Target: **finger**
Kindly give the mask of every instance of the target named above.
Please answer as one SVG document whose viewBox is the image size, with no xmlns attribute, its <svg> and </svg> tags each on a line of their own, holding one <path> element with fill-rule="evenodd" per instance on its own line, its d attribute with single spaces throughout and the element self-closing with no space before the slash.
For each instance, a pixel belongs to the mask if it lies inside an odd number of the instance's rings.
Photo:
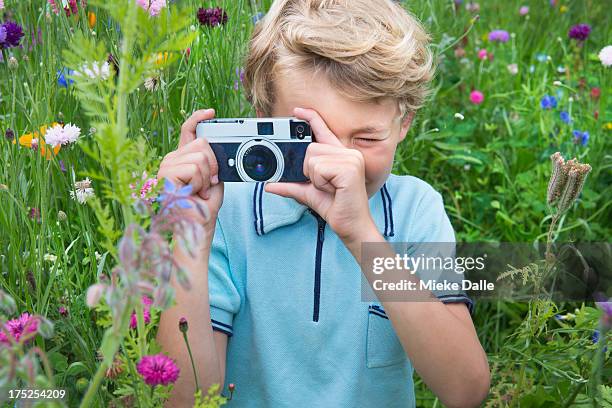
<svg viewBox="0 0 612 408">
<path fill-rule="evenodd" d="M 192 194 L 198 193 L 201 188 L 202 184 L 202 179 L 198 169 L 195 164 L 182 164 L 166 169 L 164 172 L 164 177 L 170 179 L 173 183 L 177 184 L 177 181 L 181 185 L 185 185 L 190 184 L 192 187 Z"/>
<path fill-rule="evenodd" d="M 267 192 L 279 195 L 284 197 L 293 198 L 297 201 L 310 207 L 307 197 L 307 191 L 309 187 L 309 183 L 295 183 L 291 182 L 287 183 L 274 182 L 272 183 L 266 183 L 263 189 Z"/>
<path fill-rule="evenodd" d="M 176 157 L 192 153 L 201 152 L 205 154 L 207 158 L 207 162 L 209 166 L 209 170 L 211 179 L 213 186 L 219 182 L 218 176 L 219 168 L 217 159 L 212 148 L 208 142 L 203 138 L 197 138 L 197 139 L 182 147 L 175 151 L 173 155 L 172 160 L 176 160 Z"/>
<path fill-rule="evenodd" d="M 196 151 L 198 152 L 189 153 L 178 156 L 173 164 L 173 165 L 190 164 L 195 164 L 198 168 L 199 171 L 202 178 L 202 190 L 206 191 L 210 187 L 211 183 L 210 167 L 208 161 L 209 161 L 208 157 L 206 153 L 202 151 Z"/>
<path fill-rule="evenodd" d="M 308 177 L 308 173 L 307 175 L 310 160 L 315 157 L 327 156 L 342 157 L 346 155 L 354 154 L 351 149 L 345 148 L 344 146 L 340 147 L 332 145 L 313 142 L 308 145 L 304 158 L 303 165 L 303 172 L 306 177 Z"/>
<path fill-rule="evenodd" d="M 343 147 L 342 143 L 338 139 L 331 131 L 318 113 L 314 109 L 296 108 L 294 110 L 294 114 L 297 118 L 305 120 L 310 124 L 313 133 L 317 142 L 336 146 Z"/>
<path fill-rule="evenodd" d="M 325 157 L 319 156 L 320 157 L 315 157 L 310 160 L 308 166 L 308 172 L 307 176 L 315 187 L 320 190 L 333 194 L 337 190 L 331 181 L 339 169 L 342 169 L 340 161 L 337 157 Z M 328 170 L 333 170 L 335 167 L 335 171 L 330 175 Z M 331 158 L 333 162 L 328 161 Z"/>
<path fill-rule="evenodd" d="M 182 124 L 181 129 L 179 143 L 179 148 L 187 144 L 196 139 L 196 129 L 198 122 L 211 119 L 215 116 L 215 109 L 207 109 L 203 110 L 197 110 Z"/>
</svg>

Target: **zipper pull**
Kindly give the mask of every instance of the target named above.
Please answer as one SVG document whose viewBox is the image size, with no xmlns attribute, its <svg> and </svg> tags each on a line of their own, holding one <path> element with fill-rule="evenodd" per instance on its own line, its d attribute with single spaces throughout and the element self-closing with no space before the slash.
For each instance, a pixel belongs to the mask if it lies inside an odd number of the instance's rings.
<svg viewBox="0 0 612 408">
<path fill-rule="evenodd" d="M 320 218 L 318 228 L 318 238 L 321 243 L 324 239 L 324 237 L 325 221 L 321 218 Z"/>
</svg>

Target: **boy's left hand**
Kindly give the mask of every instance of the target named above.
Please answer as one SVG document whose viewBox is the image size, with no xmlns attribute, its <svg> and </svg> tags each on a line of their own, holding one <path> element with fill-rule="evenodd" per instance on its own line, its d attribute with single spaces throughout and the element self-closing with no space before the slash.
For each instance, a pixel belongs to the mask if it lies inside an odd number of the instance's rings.
<svg viewBox="0 0 612 408">
<path fill-rule="evenodd" d="M 311 143 L 307 149 L 304 161 L 304 175 L 310 179 L 310 183 L 268 183 L 265 187 L 265 191 L 286 197 L 290 197 L 311 208 L 324 218 L 330 226 L 343 241 L 347 242 L 359 241 L 362 236 L 376 227 L 370 213 L 365 182 L 365 168 L 363 155 L 357 150 L 344 147 L 315 110 L 295 108 L 294 116 L 309 122 L 317 141 Z"/>
</svg>

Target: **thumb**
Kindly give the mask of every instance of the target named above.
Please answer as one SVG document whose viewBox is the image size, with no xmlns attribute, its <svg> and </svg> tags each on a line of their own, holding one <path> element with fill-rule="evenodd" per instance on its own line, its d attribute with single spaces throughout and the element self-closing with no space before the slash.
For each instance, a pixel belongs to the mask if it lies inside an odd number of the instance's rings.
<svg viewBox="0 0 612 408">
<path fill-rule="evenodd" d="M 272 183 L 268 183 L 264 186 L 264 190 L 267 192 L 279 195 L 284 197 L 293 198 L 297 201 L 304 205 L 308 205 L 307 201 L 307 190 L 310 184 L 306 183 L 283 183 L 276 182 Z"/>
</svg>

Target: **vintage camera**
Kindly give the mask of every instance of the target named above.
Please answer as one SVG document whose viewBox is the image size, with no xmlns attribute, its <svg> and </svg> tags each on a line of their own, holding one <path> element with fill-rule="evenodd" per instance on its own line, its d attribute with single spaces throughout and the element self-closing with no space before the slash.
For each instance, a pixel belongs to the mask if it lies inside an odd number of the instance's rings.
<svg viewBox="0 0 612 408">
<path fill-rule="evenodd" d="M 209 143 L 217 159 L 219 167 L 219 180 L 229 182 L 299 182 L 308 180 L 303 173 L 303 164 L 307 147 L 312 141 L 312 134 L 310 125 L 305 121 L 292 117 L 280 118 L 225 118 L 213 119 L 199 122 L 196 128 L 196 136 L 205 138 Z"/>
</svg>

